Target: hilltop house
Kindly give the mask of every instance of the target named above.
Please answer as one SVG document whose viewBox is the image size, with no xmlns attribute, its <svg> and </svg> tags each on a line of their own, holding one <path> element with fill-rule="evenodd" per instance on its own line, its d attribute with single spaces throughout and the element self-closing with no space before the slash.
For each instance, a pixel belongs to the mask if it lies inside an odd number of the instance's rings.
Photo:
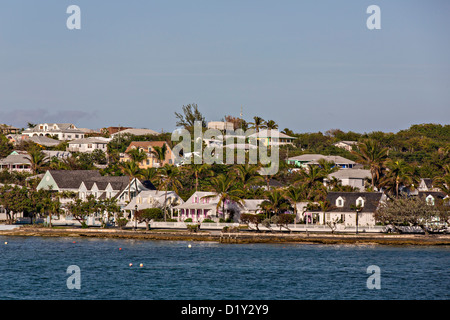
<svg viewBox="0 0 450 320">
<path fill-rule="evenodd" d="M 215 129 L 223 131 L 224 130 L 234 130 L 234 125 L 232 122 L 216 121 L 212 121 L 207 124 L 208 129 Z"/>
<path fill-rule="evenodd" d="M 19 133 L 20 129 L 12 126 L 11 125 L 1 124 L 0 125 L 0 133 L 4 135 L 11 134 L 15 134 Z"/>
<path fill-rule="evenodd" d="M 319 160 L 322 159 L 326 160 L 328 162 L 332 162 L 341 168 L 354 168 L 356 164 L 354 161 L 345 158 L 340 156 L 327 156 L 319 154 L 304 154 L 302 155 L 288 158 L 286 163 L 301 167 L 305 167 L 308 165 L 319 165 Z"/>
<path fill-rule="evenodd" d="M 159 133 L 153 130 L 149 129 L 142 129 L 134 128 L 130 128 L 124 130 L 118 131 L 112 134 L 111 135 L 112 138 L 122 135 L 133 135 L 137 136 L 150 135 L 159 135 Z"/>
<path fill-rule="evenodd" d="M 67 150 L 71 152 L 85 152 L 90 153 L 96 150 L 100 150 L 106 153 L 107 151 L 107 145 L 110 139 L 103 138 L 99 137 L 88 137 L 90 138 L 85 138 L 73 140 L 68 143 L 68 147 Z"/>
<path fill-rule="evenodd" d="M 51 147 L 59 145 L 61 141 L 47 137 L 48 136 L 32 136 L 17 134 L 10 134 L 6 136 L 9 140 L 9 141 L 15 145 L 18 145 L 24 142 L 30 141 L 44 147 Z"/>
<path fill-rule="evenodd" d="M 13 151 L 13 152 L 6 157 L 7 158 L 0 159 L 0 170 L 6 170 L 10 172 L 14 171 L 17 172 L 23 172 L 32 173 L 31 163 L 26 152 L 25 153 L 21 153 Z"/>
<path fill-rule="evenodd" d="M 132 141 L 124 153 L 120 154 L 120 161 L 125 162 L 131 159 L 127 152 L 133 149 L 141 150 L 146 153 L 146 158 L 138 164 L 141 169 L 157 167 L 165 166 L 163 165 L 167 164 L 175 164 L 175 156 L 167 142 L 163 141 Z M 160 161 L 153 152 L 155 152 L 155 147 L 163 148 L 164 144 L 166 148 L 165 160 Z"/>
<path fill-rule="evenodd" d="M 74 124 L 68 123 L 43 123 L 39 124 L 32 128 L 28 128 L 21 133 L 25 135 L 32 137 L 33 136 L 54 136 L 61 140 L 67 140 L 80 139 L 85 137 L 85 133 L 77 128 Z"/>
<path fill-rule="evenodd" d="M 323 181 L 326 186 L 333 178 L 338 179 L 340 183 L 344 186 L 351 186 L 355 188 L 359 189 L 359 191 L 365 191 L 365 186 L 367 179 L 371 179 L 371 174 L 370 170 L 362 169 L 348 168 L 350 169 L 341 169 L 333 173 L 329 174 L 327 178 Z"/>
<path fill-rule="evenodd" d="M 330 222 L 336 221 L 341 224 L 348 227 L 356 227 L 356 215 L 358 212 L 358 227 L 369 227 L 375 225 L 374 213 L 379 206 L 381 202 L 386 201 L 386 194 L 379 192 L 329 192 L 326 199 L 331 205 L 331 210 L 324 212 L 319 207 L 305 211 L 304 216 L 305 218 L 318 217 L 319 224 L 326 224 Z"/>
<path fill-rule="evenodd" d="M 293 143 L 293 142 L 296 138 L 292 137 L 273 129 L 265 129 L 248 136 L 250 140 L 255 139 L 259 142 L 258 145 L 271 146 L 275 146 L 288 145 Z"/>
<path fill-rule="evenodd" d="M 353 146 L 357 145 L 359 143 L 356 141 L 338 141 L 340 142 L 334 143 L 334 147 L 335 146 L 339 148 L 344 149 L 348 151 L 352 151 L 353 150 Z"/>
</svg>

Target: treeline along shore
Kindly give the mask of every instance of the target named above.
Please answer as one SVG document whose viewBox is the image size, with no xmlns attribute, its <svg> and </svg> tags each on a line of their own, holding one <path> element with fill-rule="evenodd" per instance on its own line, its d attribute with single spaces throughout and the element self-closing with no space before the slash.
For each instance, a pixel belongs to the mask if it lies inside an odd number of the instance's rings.
<svg viewBox="0 0 450 320">
<path fill-rule="evenodd" d="M 56 228 L 52 229 L 37 227 L 22 227 L 9 230 L 4 230 L 0 231 L 0 236 L 8 237 L 25 236 L 52 237 L 106 238 L 117 239 L 154 240 L 185 241 L 204 241 L 235 244 L 256 243 L 297 243 L 322 244 L 388 245 L 450 246 L 450 235 L 446 234 L 434 235 L 410 234 L 342 234 L 320 233 L 305 232 L 299 233 L 265 232 L 251 232 L 247 231 L 231 232 L 216 232 L 205 231 L 191 232 L 184 230 L 155 230 L 145 231 L 123 230 L 99 229 L 63 228 Z"/>
</svg>

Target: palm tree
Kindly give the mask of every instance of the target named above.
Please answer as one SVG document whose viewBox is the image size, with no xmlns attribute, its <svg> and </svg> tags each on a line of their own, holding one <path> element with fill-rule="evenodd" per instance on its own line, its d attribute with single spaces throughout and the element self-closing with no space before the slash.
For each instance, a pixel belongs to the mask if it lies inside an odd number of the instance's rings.
<svg viewBox="0 0 450 320">
<path fill-rule="evenodd" d="M 243 190 L 246 191 L 248 190 L 250 186 L 256 185 L 264 181 L 264 178 L 259 174 L 260 166 L 254 165 L 252 165 L 247 163 L 245 164 L 240 164 L 236 166 L 235 165 L 235 170 L 239 179 L 243 186 Z"/>
<path fill-rule="evenodd" d="M 32 148 L 32 149 L 28 151 L 28 156 L 24 157 L 29 160 L 31 165 L 31 168 L 34 174 L 36 174 L 44 167 L 48 165 L 48 158 L 45 153 L 43 153 L 40 149 L 36 148 Z"/>
<path fill-rule="evenodd" d="M 289 202 L 285 197 L 283 192 L 279 189 L 275 189 L 271 191 L 266 193 L 266 198 L 259 206 L 265 210 L 267 214 L 274 214 L 278 215 L 278 214 L 282 213 L 283 210 L 287 210 L 291 209 L 291 206 Z"/>
<path fill-rule="evenodd" d="M 383 168 L 388 155 L 388 149 L 383 147 L 376 141 L 372 139 L 368 139 L 358 145 L 358 149 L 351 152 L 357 157 L 356 163 L 357 162 L 369 167 L 371 174 L 372 180 L 371 182 L 373 191 L 375 188 L 375 180 L 379 180 L 381 172 Z"/>
<path fill-rule="evenodd" d="M 225 217 L 225 204 L 228 200 L 234 202 L 240 206 L 244 205 L 242 197 L 243 191 L 236 187 L 235 178 L 231 175 L 222 173 L 217 176 L 212 178 L 208 187 L 208 190 L 212 192 L 212 195 L 208 195 L 202 198 L 219 198 L 216 208 L 217 212 L 219 209 L 222 205 L 222 213 Z"/>
<path fill-rule="evenodd" d="M 300 184 L 304 186 L 309 191 L 307 195 L 307 199 L 310 200 L 313 198 L 316 198 L 319 193 L 322 195 L 323 191 L 325 188 L 322 180 L 326 177 L 325 173 L 319 166 L 313 165 L 307 165 L 307 167 L 301 169 L 298 179 L 294 180 L 294 185 L 298 185 Z"/>
<path fill-rule="evenodd" d="M 129 177 L 128 200 L 131 201 L 131 183 L 133 178 L 137 178 L 140 173 L 140 169 L 138 164 L 134 161 L 123 161 L 125 162 L 120 162 L 119 165 L 122 171 L 125 175 L 129 176 Z M 137 191 L 137 182 L 136 184 L 136 193 Z"/>
<path fill-rule="evenodd" d="M 326 216 L 325 218 L 326 212 L 328 212 L 335 208 L 335 206 L 331 205 L 332 204 L 328 201 L 326 200 L 324 201 L 320 201 L 318 202 L 321 210 L 322 210 L 323 216 L 323 223 L 325 226 L 326 222 Z"/>
<path fill-rule="evenodd" d="M 160 187 L 165 189 L 164 212 L 164 221 L 166 221 L 167 209 L 167 195 L 169 188 L 170 188 L 177 193 L 178 193 L 178 188 L 179 188 L 183 187 L 179 179 L 180 175 L 180 171 L 176 166 L 172 166 L 167 164 L 160 169 L 160 174 L 161 182 Z"/>
<path fill-rule="evenodd" d="M 156 158 L 161 167 L 166 158 L 167 149 L 167 145 L 165 143 L 161 146 L 163 147 L 155 146 L 154 146 L 152 151 L 151 152 Z"/>
<path fill-rule="evenodd" d="M 143 161 L 147 158 L 147 155 L 145 151 L 141 149 L 140 149 L 133 148 L 128 151 L 127 152 L 127 153 L 133 163 L 134 162 L 139 163 Z"/>
<path fill-rule="evenodd" d="M 273 120 L 268 120 L 266 123 L 265 127 L 270 130 L 277 130 L 278 128 L 278 124 Z"/>
<path fill-rule="evenodd" d="M 322 158 L 318 160 L 319 167 L 320 167 L 325 177 L 332 173 L 333 173 L 339 170 L 339 167 L 332 161 L 327 161 L 327 160 Z"/>
<path fill-rule="evenodd" d="M 206 174 L 212 173 L 211 165 L 206 163 L 199 164 L 193 163 L 191 163 L 185 167 L 185 171 L 191 176 L 194 176 L 195 180 L 195 189 L 196 193 L 198 191 L 199 181 L 199 176 L 204 173 L 208 173 Z"/>
<path fill-rule="evenodd" d="M 157 179 L 158 173 L 156 168 L 145 168 L 139 170 L 138 177 L 144 180 L 146 180 L 152 182 L 154 185 Z"/>
<path fill-rule="evenodd" d="M 395 190 L 395 194 L 398 199 L 399 196 L 399 190 L 400 186 L 408 187 L 413 185 L 418 180 L 414 175 L 413 169 L 403 160 L 388 160 L 386 164 L 388 171 L 385 177 L 384 176 L 381 182 L 381 185 L 389 188 L 390 187 Z"/>
<path fill-rule="evenodd" d="M 257 132 L 261 131 L 259 130 L 265 128 L 265 119 L 264 121 L 261 117 L 256 116 L 252 118 L 255 120 L 254 121 L 249 123 L 251 125 L 250 128 L 251 129 L 255 129 L 256 133 Z"/>
<path fill-rule="evenodd" d="M 296 218 L 297 216 L 297 203 L 302 201 L 306 199 L 305 190 L 304 186 L 303 185 L 299 187 L 292 186 L 287 189 L 284 193 L 284 197 L 289 201 L 293 209 Z"/>
<path fill-rule="evenodd" d="M 450 196 L 450 171 L 447 171 L 447 168 L 446 171 L 447 173 L 443 176 L 436 177 L 433 181 L 436 186 L 437 187 L 448 196 Z M 447 166 L 449 170 L 450 170 L 450 166 Z"/>
</svg>

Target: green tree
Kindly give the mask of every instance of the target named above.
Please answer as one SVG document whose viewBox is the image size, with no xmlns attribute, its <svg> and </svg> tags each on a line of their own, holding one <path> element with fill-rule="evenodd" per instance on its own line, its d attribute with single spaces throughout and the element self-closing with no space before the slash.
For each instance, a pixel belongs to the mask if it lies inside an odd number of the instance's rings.
<svg viewBox="0 0 450 320">
<path fill-rule="evenodd" d="M 0 134 L 0 159 L 3 158 L 7 157 L 13 150 L 14 147 L 13 146 L 6 137 L 2 134 Z"/>
<path fill-rule="evenodd" d="M 388 149 L 383 147 L 376 141 L 371 139 L 368 139 L 358 145 L 358 149 L 351 152 L 357 157 L 357 162 L 362 164 L 366 166 L 370 169 L 372 181 L 371 182 L 373 191 L 375 188 L 375 181 L 379 180 L 381 173 L 384 167 L 384 164 L 388 156 Z"/>
<path fill-rule="evenodd" d="M 166 144 L 163 144 L 162 147 L 156 146 L 154 146 L 152 152 L 151 150 L 151 154 L 153 154 L 161 167 L 162 165 L 166 159 L 166 157 L 168 149 Z"/>
<path fill-rule="evenodd" d="M 266 192 L 266 199 L 258 206 L 265 211 L 268 217 L 280 214 L 292 208 L 289 202 L 285 197 L 283 193 L 280 189 L 273 189 L 273 190 Z"/>
<path fill-rule="evenodd" d="M 187 130 L 192 131 L 194 127 L 196 121 L 200 121 L 202 125 L 202 127 L 206 128 L 206 123 L 205 118 L 198 109 L 198 108 L 197 104 L 193 103 L 182 107 L 183 113 L 179 113 L 175 112 L 175 115 L 177 119 L 176 126 L 185 128 Z"/>
<path fill-rule="evenodd" d="M 260 117 L 256 116 L 254 116 L 253 119 L 254 121 L 249 123 L 250 127 L 248 128 L 253 129 L 255 129 L 256 132 L 259 132 L 260 130 L 265 128 L 265 124 L 266 124 L 265 120 Z"/>
<path fill-rule="evenodd" d="M 250 187 L 258 185 L 264 182 L 264 178 L 259 174 L 260 166 L 258 165 L 254 165 L 246 163 L 247 164 L 240 164 L 235 166 L 235 172 L 237 173 L 237 177 L 242 184 L 243 189 L 244 191 L 248 191 Z"/>
<path fill-rule="evenodd" d="M 285 198 L 289 201 L 291 206 L 293 210 L 296 217 L 298 212 L 297 207 L 297 203 L 301 202 L 302 200 L 306 200 L 307 197 L 306 192 L 304 185 L 302 185 L 298 187 L 292 186 L 285 190 L 284 195 Z"/>
<path fill-rule="evenodd" d="M 39 148 L 33 148 L 28 151 L 28 156 L 24 157 L 26 158 L 30 161 L 31 167 L 33 174 L 41 173 L 39 172 L 44 168 L 49 165 L 49 161 L 48 158 L 44 152 Z"/>
<path fill-rule="evenodd" d="M 218 198 L 218 200 L 216 208 L 217 212 L 222 205 L 222 213 L 225 218 L 225 206 L 226 202 L 235 202 L 238 206 L 242 206 L 243 202 L 242 195 L 243 191 L 236 186 L 235 182 L 235 178 L 230 174 L 220 174 L 217 176 L 212 178 L 208 187 L 208 190 L 214 194 L 208 195 L 202 198 Z"/>
<path fill-rule="evenodd" d="M 270 130 L 277 130 L 278 128 L 278 124 L 273 120 L 268 120 L 266 123 L 266 128 Z"/>
<path fill-rule="evenodd" d="M 123 173 L 129 177 L 128 196 L 128 200 L 131 201 L 131 185 L 133 178 L 137 178 L 138 177 L 140 173 L 140 169 L 138 165 L 135 161 L 125 161 L 120 163 L 120 167 Z M 137 182 L 136 184 L 136 192 L 137 190 Z"/>
<path fill-rule="evenodd" d="M 150 228 L 149 225 L 152 219 L 153 220 L 158 220 L 162 219 L 164 215 L 162 210 L 160 209 L 162 208 L 147 208 L 142 210 L 138 210 L 135 214 L 135 216 L 139 223 L 145 222 L 147 232 Z"/>
<path fill-rule="evenodd" d="M 387 169 L 388 169 L 386 175 L 382 179 L 380 185 L 389 189 L 393 189 L 396 197 L 399 198 L 399 191 L 401 186 L 408 187 L 418 184 L 418 180 L 414 173 L 413 168 L 407 164 L 404 160 L 398 160 L 394 161 L 389 159 L 386 163 Z"/>
<path fill-rule="evenodd" d="M 161 180 L 160 187 L 164 188 L 165 192 L 164 207 L 164 221 L 166 221 L 167 211 L 167 194 L 169 189 L 171 189 L 177 193 L 178 193 L 178 189 L 182 187 L 180 180 L 180 171 L 177 167 L 166 164 L 160 170 L 160 174 Z"/>
</svg>

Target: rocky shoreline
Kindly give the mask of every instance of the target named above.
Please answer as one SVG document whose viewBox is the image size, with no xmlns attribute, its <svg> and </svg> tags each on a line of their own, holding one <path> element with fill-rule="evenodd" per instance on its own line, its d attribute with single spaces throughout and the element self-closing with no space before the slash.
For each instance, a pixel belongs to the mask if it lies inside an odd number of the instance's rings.
<svg viewBox="0 0 450 320">
<path fill-rule="evenodd" d="M 397 245 L 446 246 L 450 245 L 450 235 L 416 235 L 394 234 L 357 234 L 305 233 L 261 233 L 241 231 L 236 233 L 228 233 L 209 231 L 190 232 L 185 230 L 158 230 L 142 231 L 107 229 L 56 228 L 52 229 L 46 228 L 21 227 L 16 229 L 0 231 L 0 236 L 28 236 L 51 237 L 80 237 L 103 238 L 128 239 L 151 240 L 190 241 L 206 241 L 224 243 L 298 243 L 321 244 L 349 244 L 382 245 Z"/>
</svg>

